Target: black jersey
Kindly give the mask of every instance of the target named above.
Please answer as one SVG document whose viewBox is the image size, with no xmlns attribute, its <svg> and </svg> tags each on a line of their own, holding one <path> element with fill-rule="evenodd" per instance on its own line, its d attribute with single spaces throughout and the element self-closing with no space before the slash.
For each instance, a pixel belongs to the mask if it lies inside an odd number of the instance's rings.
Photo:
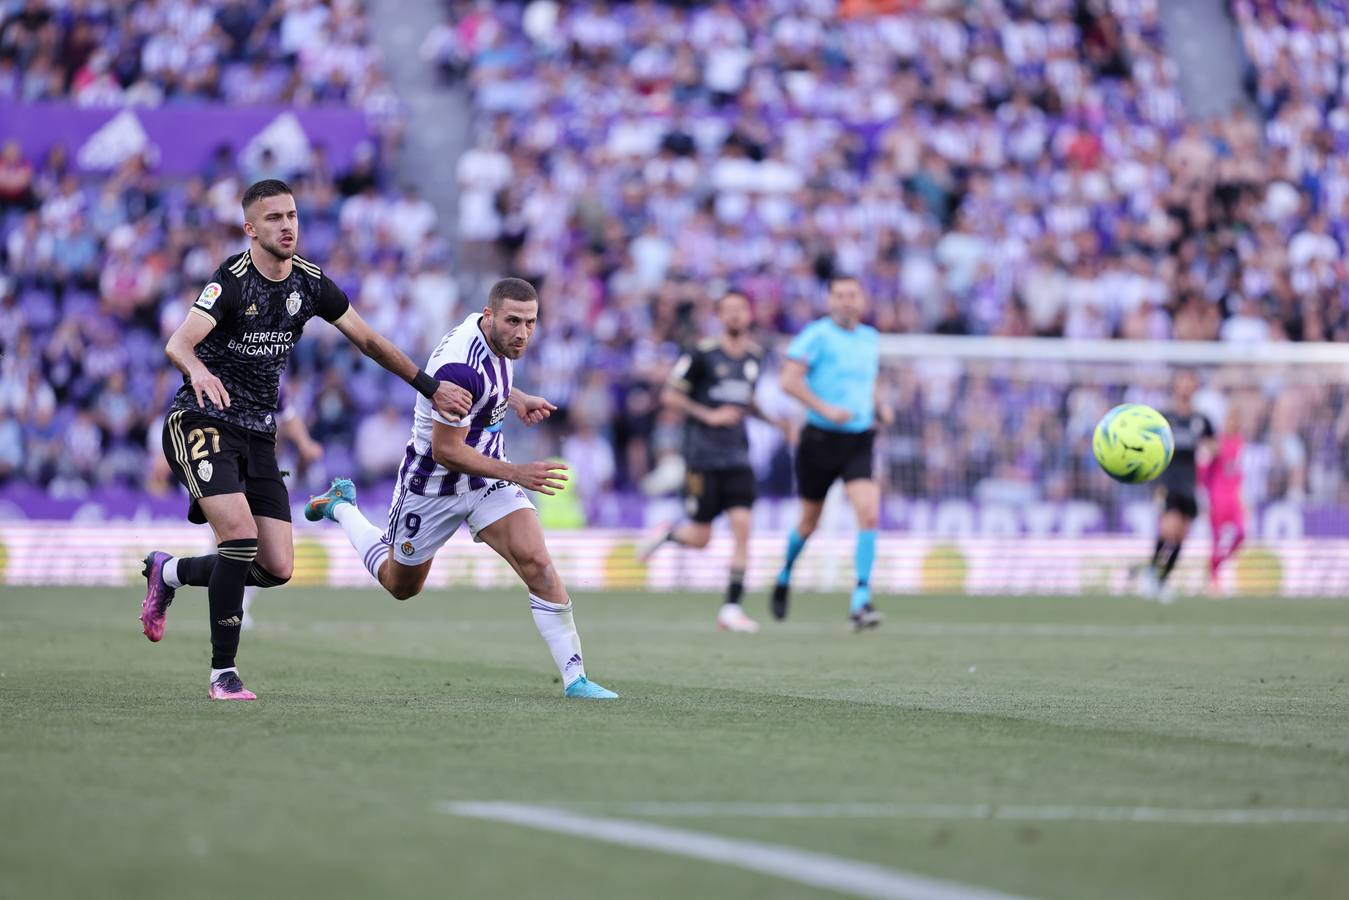
<svg viewBox="0 0 1349 900">
<path fill-rule="evenodd" d="M 306 321 L 317 315 L 331 322 L 343 315 L 350 305 L 345 293 L 315 265 L 295 255 L 290 275 L 282 281 L 270 281 L 252 263 L 249 250 L 228 259 L 218 268 L 191 308 L 194 314 L 205 315 L 217 325 L 194 349 L 199 359 L 223 384 L 230 397 L 230 407 L 221 410 L 205 398 L 205 409 L 198 407 L 194 390 L 186 377 L 169 408 L 187 410 L 256 431 L 274 432 L 280 380 L 292 349 L 299 339 Z"/>
<path fill-rule="evenodd" d="M 1163 413 L 1171 427 L 1174 440 L 1174 452 L 1172 462 L 1162 475 L 1161 482 L 1171 492 L 1193 495 L 1196 490 L 1197 471 L 1196 450 L 1201 440 L 1215 437 L 1215 429 L 1207 417 L 1195 410 L 1184 416 L 1170 409 Z"/>
<path fill-rule="evenodd" d="M 708 407 L 731 405 L 747 408 L 751 405 L 762 364 L 762 353 L 753 347 L 742 357 L 729 356 L 717 340 L 709 340 L 681 356 L 671 376 L 670 386 L 685 393 L 695 402 Z M 712 470 L 749 466 L 748 434 L 743 419 L 738 425 L 713 427 L 690 417 L 686 419 L 684 451 L 686 465 L 693 470 Z"/>
</svg>

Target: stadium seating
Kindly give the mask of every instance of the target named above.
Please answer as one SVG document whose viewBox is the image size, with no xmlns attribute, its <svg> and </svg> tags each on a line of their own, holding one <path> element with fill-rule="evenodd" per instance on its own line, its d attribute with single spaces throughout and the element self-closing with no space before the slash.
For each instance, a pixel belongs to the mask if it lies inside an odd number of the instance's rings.
<svg viewBox="0 0 1349 900">
<path fill-rule="evenodd" d="M 472 150 L 459 162 L 461 248 L 444 248 L 429 204 L 389 185 L 387 154 L 398 127 L 352 172 L 332 172 L 321 153 L 287 172 L 220 159 L 194 179 L 165 179 L 131 159 L 109 178 L 83 179 L 61 151 L 34 162 L 0 149 L 4 278 L 0 285 L 0 479 L 25 478 L 62 495 L 112 483 L 163 489 L 157 422 L 173 384 L 157 347 L 215 263 L 239 245 L 234 198 L 251 178 L 279 173 L 296 181 L 308 255 L 320 260 L 375 325 L 417 357 L 470 303 L 456 303 L 453 257 L 537 279 L 548 315 L 521 378 L 550 387 L 565 413 L 547 432 L 522 436 L 521 455 L 587 446 L 604 462 L 586 484 L 592 513 L 603 517 L 609 491 L 635 491 L 677 446 L 679 425 L 656 408 L 656 390 L 678 345 L 710 326 L 709 298 L 729 282 L 749 290 L 763 339 L 790 333 L 821 311 L 822 277 L 844 270 L 864 278 L 882 331 L 1252 341 L 1349 338 L 1342 245 L 1349 222 L 1349 164 L 1342 152 L 1349 115 L 1339 83 L 1312 70 L 1343 51 L 1305 39 L 1327 11 L 1280 18 L 1261 5 L 1234 3 L 1252 61 L 1252 91 L 1267 122 L 1242 109 L 1210 122 L 1186 121 L 1153 1 L 1073 4 L 1051 0 L 853 19 L 808 2 L 607 5 L 539 0 L 525 4 L 448 3 L 445 27 L 427 37 L 427 58 L 470 89 L 477 119 Z M 149 105 L 187 100 L 387 107 L 388 88 L 359 3 L 242 3 L 134 4 L 122 18 L 21 5 L 0 31 L 0 100 Z M 391 474 L 378 464 L 405 404 L 386 410 L 387 381 L 337 340 L 308 340 L 297 349 L 289 399 L 329 450 L 307 481 L 353 471 L 374 480 Z M 789 489 L 782 439 L 766 428 L 755 433 L 755 457 L 769 494 Z M 973 491 L 979 466 L 960 447 L 949 493 Z M 1303 414 L 1289 439 L 1306 448 L 1325 443 Z M 1025 408 L 1004 403 L 1002 429 L 1018 433 Z M 918 490 L 913 474 L 895 469 L 894 490 Z M 1035 434 L 1055 446 L 1058 417 Z M 891 390 L 924 397 L 892 372 Z M 902 459 L 903 435 L 881 446 Z"/>
</svg>

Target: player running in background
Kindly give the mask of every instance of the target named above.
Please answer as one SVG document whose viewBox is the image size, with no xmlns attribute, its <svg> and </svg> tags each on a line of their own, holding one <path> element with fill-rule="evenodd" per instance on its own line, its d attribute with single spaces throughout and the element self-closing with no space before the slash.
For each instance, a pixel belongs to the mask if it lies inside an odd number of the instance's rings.
<svg viewBox="0 0 1349 900">
<path fill-rule="evenodd" d="M 486 309 L 471 315 L 441 340 L 427 366 L 436 376 L 461 386 L 471 395 L 471 407 L 461 416 L 447 416 L 421 398 L 415 403 L 413 428 L 383 533 L 357 509 L 355 487 L 349 479 L 336 478 L 328 492 L 310 499 L 304 514 L 313 522 L 325 517 L 339 523 L 370 574 L 389 594 L 402 601 L 422 591 L 436 553 L 465 522 L 474 540 L 485 543 L 510 564 L 527 587 L 534 620 L 558 667 L 567 698 L 612 699 L 618 695 L 587 679 L 569 595 L 553 565 L 535 508 L 521 487 L 551 495 L 564 488 L 566 466 L 557 460 L 514 465 L 506 456 L 501 423 L 511 408 L 527 426 L 546 419 L 556 407 L 542 398 L 529 395 L 513 386 L 513 362 L 524 353 L 536 327 L 539 300 L 532 284 L 510 277 L 492 286 Z"/>
<path fill-rule="evenodd" d="M 438 382 L 364 322 L 340 289 L 312 263 L 295 254 L 301 232 L 292 191 L 282 181 L 266 180 L 253 184 L 241 199 L 249 249 L 226 260 L 216 271 L 166 345 L 166 355 L 185 376 L 165 421 L 162 440 L 169 466 L 190 494 L 189 522 L 211 524 L 217 543 L 217 553 L 182 559 L 154 550 L 144 559 L 147 588 L 141 615 L 145 636 L 156 643 L 162 638 L 166 613 L 177 589 L 185 585 L 207 587 L 212 654 L 209 699 L 252 700 L 257 696 L 245 689 L 235 666 L 246 583 L 275 588 L 290 579 L 294 555 L 288 494 L 275 457 L 279 379 L 307 321 L 317 315 L 334 324 L 360 351 L 412 385 L 447 415 L 459 415 L 468 409 L 468 394 L 456 385 Z"/>
<path fill-rule="evenodd" d="M 1212 540 L 1209 570 L 1209 590 L 1213 595 L 1221 592 L 1218 582 L 1218 574 L 1223 563 L 1234 556 L 1243 542 L 1245 513 L 1242 497 L 1243 476 L 1241 466 L 1241 456 L 1244 449 L 1244 440 L 1240 432 L 1235 408 L 1229 407 L 1224 430 L 1212 458 L 1198 467 L 1198 477 L 1207 494 Z"/>
<path fill-rule="evenodd" d="M 853 277 L 833 277 L 828 288 L 829 315 L 806 326 L 789 345 L 781 375 L 782 388 L 807 407 L 807 422 L 798 444 L 795 465 L 801 509 L 799 522 L 789 536 L 784 565 L 779 574 L 772 597 L 772 613 L 778 620 L 786 617 L 792 567 L 818 525 L 826 496 L 834 481 L 841 479 L 856 515 L 859 530 L 855 550 L 856 585 L 850 602 L 850 616 L 856 630 L 877 626 L 882 619 L 871 603 L 870 577 L 875 558 L 880 492 L 873 476 L 874 421 L 890 424 L 894 413 L 880 404 L 877 389 L 879 366 L 878 334 L 874 328 L 860 323 L 867 303 L 860 283 Z"/>
<path fill-rule="evenodd" d="M 667 542 L 693 548 L 705 548 L 710 540 L 712 522 L 725 511 L 734 537 L 727 596 L 716 618 L 719 629 L 748 633 L 757 632 L 760 626 L 741 609 L 751 530 L 751 508 L 755 499 L 755 475 L 749 463 L 749 440 L 745 420 L 747 414 L 762 416 L 754 404 L 755 385 L 762 368 L 762 351 L 750 341 L 751 309 L 747 296 L 732 290 L 719 299 L 717 313 L 723 329 L 721 337 L 705 341 L 680 357 L 662 394 L 662 404 L 685 415 L 684 454 L 686 466 L 685 499 L 689 520 L 671 528 L 641 550 L 643 562 Z"/>
<path fill-rule="evenodd" d="M 1215 432 L 1209 419 L 1193 407 L 1193 397 L 1198 387 L 1198 377 L 1191 371 L 1183 370 L 1175 375 L 1171 405 L 1163 414 L 1171 426 L 1174 438 L 1173 460 L 1158 480 L 1165 499 L 1152 561 L 1142 572 L 1140 588 L 1144 596 L 1167 603 L 1174 598 L 1166 583 L 1175 565 L 1191 526 L 1198 513 L 1196 494 L 1198 456 L 1210 456 Z"/>
</svg>

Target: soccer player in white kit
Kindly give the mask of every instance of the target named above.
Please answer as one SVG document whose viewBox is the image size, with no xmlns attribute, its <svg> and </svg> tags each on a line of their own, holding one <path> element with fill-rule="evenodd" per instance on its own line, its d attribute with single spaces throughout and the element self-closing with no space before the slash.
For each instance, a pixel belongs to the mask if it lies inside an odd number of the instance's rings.
<svg viewBox="0 0 1349 900">
<path fill-rule="evenodd" d="M 566 467 L 557 461 L 511 464 L 505 452 L 501 423 L 510 409 L 527 425 L 538 424 L 556 408 L 545 399 L 527 394 L 513 386 L 512 362 L 523 354 L 535 330 L 539 302 L 532 284 L 511 277 L 495 283 L 484 311 L 470 315 L 439 342 L 426 369 L 437 379 L 455 383 L 471 393 L 474 401 L 466 416 L 448 419 L 422 398 L 416 403 L 413 429 L 390 508 L 387 530 L 382 531 L 357 510 L 354 484 L 348 479 L 336 479 L 327 493 L 309 499 L 304 515 L 313 522 L 325 517 L 339 523 L 370 573 L 395 599 L 408 599 L 422 591 L 436 551 L 466 522 L 475 541 L 486 543 L 511 565 L 528 589 L 532 615 L 560 671 L 566 697 L 613 700 L 618 695 L 587 679 L 570 598 L 550 559 L 535 507 L 522 488 L 551 495 L 564 488 Z"/>
</svg>

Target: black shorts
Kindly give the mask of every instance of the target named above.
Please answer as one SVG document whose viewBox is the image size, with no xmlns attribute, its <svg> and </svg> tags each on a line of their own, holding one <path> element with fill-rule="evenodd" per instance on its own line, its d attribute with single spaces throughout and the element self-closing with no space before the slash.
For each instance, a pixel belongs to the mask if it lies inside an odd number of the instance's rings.
<svg viewBox="0 0 1349 900">
<path fill-rule="evenodd" d="M 1194 493 L 1170 488 L 1163 488 L 1164 494 L 1164 511 L 1176 511 L 1189 520 L 1195 520 L 1198 515 L 1197 501 Z"/>
<path fill-rule="evenodd" d="M 751 508 L 756 498 L 756 481 L 752 469 L 748 467 L 705 470 L 688 470 L 685 480 L 685 508 L 694 522 L 709 523 L 724 511 L 738 507 Z"/>
<path fill-rule="evenodd" d="M 874 429 L 856 433 L 828 431 L 808 424 L 801 433 L 795 461 L 795 471 L 800 499 L 822 502 L 835 480 L 841 479 L 845 482 L 856 480 L 868 480 L 873 478 L 873 463 Z"/>
<path fill-rule="evenodd" d="M 194 524 L 202 524 L 207 521 L 197 502 L 203 497 L 243 492 L 253 515 L 291 522 L 289 495 L 277 463 L 275 436 L 229 424 L 214 418 L 182 410 L 172 410 L 166 418 L 162 438 L 165 456 L 176 478 L 188 491 L 192 499 L 187 519 Z"/>
</svg>

